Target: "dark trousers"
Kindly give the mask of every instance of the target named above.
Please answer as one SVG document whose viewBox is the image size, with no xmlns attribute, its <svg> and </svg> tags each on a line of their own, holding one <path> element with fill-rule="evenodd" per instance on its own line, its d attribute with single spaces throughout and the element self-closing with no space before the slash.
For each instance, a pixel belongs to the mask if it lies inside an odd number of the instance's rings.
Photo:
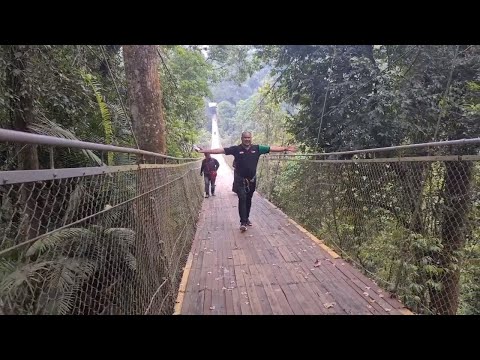
<svg viewBox="0 0 480 360">
<path fill-rule="evenodd" d="M 234 186 L 239 199 L 238 207 L 239 211 L 240 220 L 241 224 L 246 224 L 249 219 L 250 209 L 251 209 L 252 199 L 254 192 L 256 188 L 256 182 L 249 182 L 249 189 L 247 189 L 245 184 L 244 179 L 239 176 L 234 176 Z"/>
<path fill-rule="evenodd" d="M 204 175 L 205 189 L 205 193 L 208 195 L 210 195 L 210 184 L 211 186 L 211 194 L 213 195 L 215 192 L 215 178 L 212 182 L 208 176 Z"/>
</svg>

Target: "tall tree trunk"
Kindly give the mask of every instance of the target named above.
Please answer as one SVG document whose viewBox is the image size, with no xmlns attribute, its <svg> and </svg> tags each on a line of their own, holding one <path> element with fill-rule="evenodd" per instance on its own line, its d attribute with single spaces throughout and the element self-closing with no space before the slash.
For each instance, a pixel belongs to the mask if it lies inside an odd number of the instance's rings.
<svg viewBox="0 0 480 360">
<path fill-rule="evenodd" d="M 166 136 L 165 132 L 166 128 L 162 105 L 162 93 L 159 72 L 159 59 L 155 46 L 137 45 L 124 45 L 123 50 L 130 108 L 133 118 L 133 129 L 137 139 L 139 147 L 143 150 L 166 154 Z M 151 163 L 154 159 L 145 159 Z"/>
<path fill-rule="evenodd" d="M 10 94 L 10 119 L 12 129 L 19 131 L 28 132 L 28 124 L 34 123 L 34 118 L 32 89 L 27 78 L 29 55 L 29 46 L 13 45 L 6 47 L 8 55 L 8 62 L 6 68 L 7 87 Z M 21 210 L 18 214 L 18 218 L 14 221 L 18 221 L 18 229 L 15 241 L 18 243 L 34 237 L 38 235 L 40 230 L 40 222 L 41 210 L 37 203 L 39 191 L 34 183 L 21 185 L 16 193 L 19 200 Z M 16 144 L 15 151 L 18 155 L 18 163 L 17 168 L 20 170 L 38 170 L 39 168 L 37 145 L 32 145 Z"/>
<path fill-rule="evenodd" d="M 26 80 L 26 76 L 28 56 L 28 46 L 12 45 L 14 46 L 8 46 L 9 60 L 6 71 L 7 77 L 7 84 L 10 94 L 14 96 L 10 98 L 10 116 L 12 129 L 25 132 L 27 131 L 27 125 L 34 122 L 33 103 L 31 88 Z M 39 165 L 37 149 L 37 145 L 18 145 L 18 168 L 24 170 L 34 170 L 39 169 Z"/>
<path fill-rule="evenodd" d="M 460 280 L 460 261 L 458 252 L 462 250 L 464 246 L 467 227 L 467 221 L 468 211 L 470 207 L 470 189 L 473 165 L 472 162 L 449 162 L 445 162 L 446 171 L 445 176 L 444 207 L 441 233 L 443 248 L 441 252 L 433 257 L 439 267 L 448 270 L 441 274 L 434 280 L 440 282 L 441 286 L 439 290 L 432 289 L 430 293 L 433 311 L 437 314 L 446 314 L 451 315 L 456 314 L 459 302 Z"/>
<path fill-rule="evenodd" d="M 137 278 L 137 285 L 141 293 L 135 306 L 129 313 L 143 314 L 148 310 L 148 314 L 159 314 L 163 294 L 157 292 L 164 280 L 169 277 L 168 271 L 164 268 L 166 255 L 165 244 L 168 239 L 166 226 L 168 219 L 168 200 L 163 189 L 152 192 L 148 191 L 160 186 L 167 181 L 168 174 L 165 169 L 140 169 L 137 174 L 137 195 L 149 194 L 139 197 L 134 204 L 136 241 L 135 248 L 135 255 L 138 263 Z M 133 130 L 141 149 L 158 153 L 166 153 L 165 121 L 162 110 L 162 96 L 159 72 L 159 61 L 155 46 L 123 46 L 123 52 L 130 107 L 133 118 Z M 147 162 L 159 161 L 161 159 L 145 158 Z"/>
</svg>

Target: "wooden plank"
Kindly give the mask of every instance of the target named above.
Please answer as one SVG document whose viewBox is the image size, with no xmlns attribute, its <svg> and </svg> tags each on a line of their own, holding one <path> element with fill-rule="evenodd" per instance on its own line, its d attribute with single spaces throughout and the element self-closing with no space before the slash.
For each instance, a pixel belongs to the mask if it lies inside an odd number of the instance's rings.
<svg viewBox="0 0 480 360">
<path fill-rule="evenodd" d="M 245 281 L 247 291 L 248 295 L 248 301 L 250 302 L 253 314 L 258 315 L 263 313 L 262 306 L 262 305 L 256 291 L 256 287 L 254 283 L 253 279 L 247 266 L 246 270 L 243 274 Z"/>
<path fill-rule="evenodd" d="M 237 300 L 240 304 L 241 311 L 242 315 L 250 315 L 254 314 L 250 300 L 248 294 L 247 288 L 245 287 L 239 287 L 237 288 L 238 292 L 238 298 Z"/>
<path fill-rule="evenodd" d="M 253 227 L 258 230 L 262 232 L 263 236 L 266 236 L 268 241 L 271 246 L 275 246 L 279 245 L 276 240 L 271 236 L 279 231 L 278 230 L 277 227 L 270 223 L 271 215 L 260 210 L 255 218 L 255 223 Z M 261 207 L 261 203 L 260 205 L 259 207 Z"/>
<path fill-rule="evenodd" d="M 292 276 L 289 270 L 286 266 L 287 263 L 284 263 L 275 267 L 274 267 L 276 276 L 278 274 L 283 281 L 279 284 L 281 285 L 286 284 L 292 284 L 298 282 L 296 278 L 292 277 Z"/>
<path fill-rule="evenodd" d="M 317 295 L 309 283 L 305 282 L 305 283 L 296 284 L 300 291 L 303 295 L 307 304 L 307 308 L 313 310 L 313 315 L 317 315 L 326 314 L 326 309 L 323 304 L 319 300 Z"/>
<path fill-rule="evenodd" d="M 265 281 L 272 285 L 279 284 L 279 282 L 277 278 L 274 274 L 272 270 L 273 266 L 269 264 L 257 264 L 257 268 L 259 268 L 259 272 L 265 276 Z"/>
<path fill-rule="evenodd" d="M 273 275 L 276 280 L 278 285 L 272 285 L 276 292 L 279 288 L 281 290 L 281 294 L 285 300 L 289 306 L 283 308 L 283 309 L 296 315 L 299 314 L 305 314 L 297 299 L 288 286 L 287 281 L 283 276 L 283 273 L 277 268 L 271 265 L 266 264 L 263 267 L 265 273 L 270 279 Z M 276 270 L 272 269 L 276 268 Z"/>
<path fill-rule="evenodd" d="M 246 285 L 243 274 L 245 271 L 245 265 L 235 265 L 234 268 L 235 282 L 237 287 L 246 287 Z"/>
<path fill-rule="evenodd" d="M 306 282 L 305 275 L 297 264 L 288 263 L 284 263 L 283 265 L 289 272 L 292 278 L 294 283 L 301 283 Z"/>
<path fill-rule="evenodd" d="M 212 310 L 209 308 L 213 305 L 212 302 L 212 293 L 214 278 L 215 277 L 214 272 L 214 264 L 215 260 L 214 255 L 212 251 L 212 244 L 211 239 L 207 238 L 206 243 L 206 247 L 207 249 L 204 254 L 204 265 L 202 268 L 202 276 L 205 276 L 205 288 L 204 293 L 205 291 L 204 299 L 203 314 L 210 315 Z"/>
<path fill-rule="evenodd" d="M 335 260 L 331 259 L 330 254 L 326 253 L 326 260 L 323 260 L 323 265 L 311 271 L 317 279 L 322 280 L 329 279 L 325 284 L 328 288 L 329 292 L 332 292 L 335 298 L 348 313 L 372 313 L 374 310 L 366 308 L 370 305 L 367 300 L 362 298 L 348 283 L 347 278 L 337 269 L 331 267 Z M 301 257 L 304 264 L 309 263 L 313 265 L 315 261 L 321 253 L 317 251 L 312 252 L 308 251 L 300 251 L 299 257 Z M 330 279 L 336 279 L 333 283 Z"/>
<path fill-rule="evenodd" d="M 285 262 L 282 256 L 277 247 L 273 247 L 267 250 L 272 254 L 273 258 L 276 262 L 274 263 L 279 264 L 284 264 Z"/>
<path fill-rule="evenodd" d="M 285 296 L 286 299 L 294 315 L 303 315 L 306 313 L 305 312 L 302 306 L 296 297 L 290 286 L 295 285 L 293 284 L 291 285 L 281 285 L 279 286 Z"/>
<path fill-rule="evenodd" d="M 192 265 L 193 259 L 193 255 L 194 254 L 190 253 L 187 259 L 187 262 L 184 269 L 181 281 L 180 281 L 178 293 L 176 303 L 174 309 L 174 315 L 177 315 L 181 313 L 181 311 L 183 304 L 185 294 L 186 290 L 187 282 L 190 272 Z"/>
<path fill-rule="evenodd" d="M 277 247 L 285 262 L 298 262 L 299 260 L 298 256 L 291 252 L 291 250 L 286 246 L 279 246 Z"/>
<path fill-rule="evenodd" d="M 274 247 L 279 246 L 281 246 L 283 243 L 278 240 L 274 235 L 276 235 L 273 233 L 271 233 L 267 235 L 264 235 L 268 242 L 270 246 Z"/>
<path fill-rule="evenodd" d="M 229 219 L 225 214 L 224 207 L 227 202 L 223 199 L 219 197 L 215 198 L 216 204 L 216 220 L 217 218 L 216 227 L 220 228 L 219 233 L 218 246 L 220 250 L 219 265 L 220 263 L 220 271 L 222 278 L 221 284 L 222 286 L 221 290 L 224 298 L 225 308 L 224 313 L 230 315 L 235 314 L 235 308 L 233 290 L 236 285 L 234 273 L 234 263 L 232 251 L 232 246 L 234 234 L 231 227 L 228 223 Z"/>
<path fill-rule="evenodd" d="M 252 279 L 252 280 L 256 286 L 262 286 L 262 280 L 257 268 L 255 265 L 256 264 L 249 264 L 248 267 L 249 273 Z"/>
<path fill-rule="evenodd" d="M 232 250 L 232 252 L 234 263 L 235 266 L 240 265 L 246 265 L 247 263 L 245 257 L 245 256 L 243 253 L 243 249 L 235 249 L 237 250 Z"/>
<path fill-rule="evenodd" d="M 317 282 L 310 282 L 306 284 L 311 288 L 313 292 L 318 298 L 320 303 L 319 306 L 323 307 L 322 311 L 323 311 L 327 314 L 348 314 L 345 310 L 337 304 L 335 300 L 329 292 L 324 288 L 320 282 L 316 281 Z"/>
<path fill-rule="evenodd" d="M 232 295 L 233 311 L 235 315 L 242 315 L 242 311 L 240 295 L 239 289 L 238 287 L 234 287 L 231 291 L 229 291 Z"/>
<path fill-rule="evenodd" d="M 214 274 L 216 274 L 212 295 L 213 295 L 212 304 L 215 308 L 212 310 L 212 314 L 218 315 L 222 314 L 226 314 L 225 296 L 224 287 L 223 255 L 223 245 L 222 238 L 223 238 L 221 230 L 216 230 L 212 233 L 212 237 L 213 243 L 215 260 L 214 267 Z"/>
<path fill-rule="evenodd" d="M 303 266 L 307 266 L 308 263 L 311 267 L 310 274 L 314 276 L 322 285 L 335 298 L 335 302 L 343 308 L 348 314 L 363 313 L 371 313 L 367 308 L 368 302 L 356 293 L 342 280 L 345 278 L 339 275 L 338 269 L 331 269 L 327 267 L 332 265 L 330 261 L 334 261 L 327 255 L 327 260 L 322 259 L 319 267 L 313 267 L 314 262 L 318 257 L 318 253 L 308 251 L 306 252 L 300 252 Z M 328 270 L 331 270 L 337 273 L 336 275 Z M 358 301 L 360 301 L 363 305 L 359 306 Z"/>
<path fill-rule="evenodd" d="M 260 277 L 268 300 L 273 314 L 276 315 L 288 314 L 288 311 L 284 311 L 281 306 L 285 307 L 290 308 L 286 300 L 280 304 L 279 296 L 273 287 L 270 280 L 267 275 L 264 271 L 264 268 L 261 264 L 256 265 L 257 271 Z M 290 311 L 290 313 L 294 313 Z"/>
<path fill-rule="evenodd" d="M 311 301 L 308 301 L 300 287 L 298 285 L 300 284 L 291 284 L 286 286 L 290 288 L 290 289 L 296 298 L 302 309 L 306 315 L 314 315 L 318 313 L 318 309 L 313 305 Z"/>
<path fill-rule="evenodd" d="M 255 289 L 257 297 L 260 303 L 262 309 L 260 314 L 263 315 L 273 315 L 273 311 L 271 307 L 271 305 L 264 287 L 255 285 Z"/>
<path fill-rule="evenodd" d="M 233 294 L 233 289 L 231 290 L 226 290 L 224 291 L 225 301 L 225 314 L 228 315 L 235 315 L 235 309 L 233 301 L 233 297 L 232 292 Z"/>
<path fill-rule="evenodd" d="M 353 290 L 345 280 L 345 277 L 341 275 L 338 269 L 334 268 L 331 262 L 325 260 L 319 267 L 315 268 L 312 274 L 318 279 L 322 281 L 322 285 L 331 293 L 336 302 L 349 314 L 370 314 L 374 313 L 366 306 L 370 305 L 367 300 L 358 295 L 358 293 Z"/>
<path fill-rule="evenodd" d="M 198 252 L 196 257 L 194 254 L 196 253 L 190 253 L 194 259 L 192 262 L 192 266 L 189 274 L 187 280 L 186 288 L 185 292 L 189 292 L 188 296 L 185 295 L 180 313 L 183 314 L 193 312 L 193 305 L 195 297 L 193 294 L 196 291 L 198 291 L 198 286 L 196 285 L 200 279 L 197 279 L 196 272 L 199 270 L 195 266 L 196 259 L 198 258 Z"/>
<path fill-rule="evenodd" d="M 396 299 L 390 297 L 390 293 L 382 289 L 370 279 L 362 273 L 347 262 L 342 262 L 346 265 L 337 266 L 339 269 L 341 271 L 351 278 L 355 278 L 358 282 L 358 286 L 361 288 L 365 288 L 370 287 L 368 290 L 378 296 L 380 295 L 384 296 L 382 298 L 389 306 L 398 309 L 402 309 L 406 307 L 400 302 Z"/>
<path fill-rule="evenodd" d="M 246 240 L 244 245 L 243 252 L 245 256 L 246 262 L 246 264 L 255 264 L 260 262 L 260 260 L 255 249 L 253 242 L 255 241 L 255 236 L 258 240 L 259 237 L 258 232 L 254 232 L 257 234 L 255 235 L 250 232 L 249 234 L 244 234 Z"/>
<path fill-rule="evenodd" d="M 333 258 L 338 258 L 340 257 L 334 250 L 329 247 L 321 240 L 302 227 L 293 220 L 289 218 L 289 221 L 303 233 L 306 235 Z"/>
<path fill-rule="evenodd" d="M 358 271 L 352 271 L 351 267 L 346 263 L 342 263 L 345 265 L 337 265 L 337 268 L 349 277 L 352 282 L 356 287 L 358 293 L 360 293 L 368 298 L 370 302 L 373 307 L 377 304 L 382 308 L 378 309 L 381 313 L 399 314 L 399 310 L 403 310 L 405 309 L 404 313 L 411 312 L 407 309 L 398 301 L 394 299 L 390 298 L 390 294 L 384 291 L 370 281 L 366 283 L 357 278 Z"/>
<path fill-rule="evenodd" d="M 287 235 L 283 232 L 276 232 L 276 233 L 272 235 L 277 239 L 280 244 L 279 246 L 290 246 L 294 245 L 294 241 L 297 241 L 297 238 L 293 235 Z"/>
<path fill-rule="evenodd" d="M 195 269 L 194 276 L 191 283 L 191 294 L 195 297 L 191 300 L 191 304 L 188 309 L 188 313 L 195 314 L 203 314 L 203 309 L 206 281 L 206 271 L 203 271 L 204 255 L 205 253 L 202 246 L 198 253 L 197 267 L 196 265 Z M 200 241 L 201 246 L 205 244 L 205 240 Z"/>
<path fill-rule="evenodd" d="M 204 289 L 204 301 L 203 314 L 206 315 L 210 315 L 211 313 L 210 307 L 212 306 L 212 292 L 211 288 L 208 287 Z"/>
<path fill-rule="evenodd" d="M 262 254 L 265 260 L 265 264 L 269 264 L 272 265 L 277 260 L 272 256 L 274 255 L 270 254 L 269 249 L 270 248 L 266 247 L 262 249 Z"/>
<path fill-rule="evenodd" d="M 304 261 L 300 261 L 302 262 L 295 263 L 306 277 L 306 281 L 309 282 L 316 282 L 317 280 L 313 274 L 313 273 L 315 270 L 315 268 L 312 263 L 308 263 Z"/>
<path fill-rule="evenodd" d="M 239 258 L 241 262 L 242 265 L 246 265 L 249 264 L 249 260 L 248 262 L 245 252 L 246 254 L 246 251 L 242 249 L 240 249 L 239 252 Z"/>
<path fill-rule="evenodd" d="M 294 313 L 287 299 L 285 294 L 282 289 L 278 284 L 272 284 L 272 288 L 278 301 L 281 311 L 284 315 L 293 315 Z M 272 305 L 272 309 L 273 311 L 273 307 Z"/>
<path fill-rule="evenodd" d="M 403 304 L 392 299 L 369 279 L 349 265 L 341 265 L 343 262 L 335 252 L 301 226 L 291 220 L 279 209 L 255 193 L 252 208 L 252 220 L 255 224 L 242 234 L 238 231 L 238 199 L 231 191 L 231 173 L 229 178 L 220 175 L 217 187 L 217 196 L 204 202 L 191 252 L 199 253 L 193 257 L 188 280 L 180 283 L 184 293 L 181 313 L 238 314 L 266 313 L 277 314 L 323 314 L 346 313 L 357 314 L 386 313 L 387 306 L 392 305 L 392 314 L 403 311 Z M 322 265 L 318 267 L 313 266 L 317 258 L 321 260 Z M 324 307 L 329 303 L 336 303 L 333 307 Z M 363 295 L 366 289 L 370 296 Z M 368 300 L 375 300 L 372 306 Z M 213 303 L 215 310 L 209 310 Z"/>
<path fill-rule="evenodd" d="M 261 273 L 259 269 L 254 263 L 248 266 L 252 280 L 255 286 L 257 296 L 262 306 L 262 314 L 273 314 L 273 311 L 271 307 L 267 292 L 264 288 L 264 280 Z"/>
<path fill-rule="evenodd" d="M 233 302 L 233 298 L 232 291 L 237 285 L 235 279 L 234 266 L 228 264 L 224 266 L 223 271 L 224 275 L 223 280 L 223 287 L 227 288 L 224 292 L 226 308 L 226 314 L 231 315 L 235 314 L 235 306 Z M 228 246 L 228 244 L 225 245 Z M 226 262 L 229 260 L 225 261 Z"/>
<path fill-rule="evenodd" d="M 257 264 L 264 264 L 268 263 L 265 257 L 264 252 L 264 244 L 261 236 L 260 238 L 255 241 L 253 247 L 253 249 L 256 253 L 258 260 Z"/>
</svg>

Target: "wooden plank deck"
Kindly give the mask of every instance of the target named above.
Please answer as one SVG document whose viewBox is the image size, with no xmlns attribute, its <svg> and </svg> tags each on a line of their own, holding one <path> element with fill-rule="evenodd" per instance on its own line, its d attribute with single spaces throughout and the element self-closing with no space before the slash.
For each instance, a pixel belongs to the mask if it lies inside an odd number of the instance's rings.
<svg viewBox="0 0 480 360">
<path fill-rule="evenodd" d="M 231 190 L 233 178 L 232 172 L 222 158 L 218 157 L 221 166 L 217 180 L 217 196 L 204 199 L 197 230 L 190 256 L 191 264 L 187 264 L 188 278 L 182 287 L 176 312 L 182 314 L 226 315 L 261 314 L 409 314 L 403 305 L 329 249 L 305 230 L 299 227 L 277 208 L 256 193 L 253 198 L 251 216 L 253 226 L 243 233 L 239 232 L 238 198 Z M 322 263 L 317 267 L 313 267 L 317 259 Z"/>
<path fill-rule="evenodd" d="M 180 287 L 174 314 L 195 315 L 278 315 L 375 314 L 379 315 L 412 314 L 409 310 L 340 257 L 322 242 L 286 216 L 282 211 L 256 193 L 253 198 L 250 219 L 254 225 L 242 234 L 239 230 L 238 197 L 232 191 L 233 173 L 221 156 L 215 156 L 220 163 L 217 181 L 216 196 L 204 200 L 195 237 Z M 219 147 L 217 123 L 214 117 L 212 124 L 212 148 Z M 318 259 L 320 266 L 314 266 Z"/>
</svg>

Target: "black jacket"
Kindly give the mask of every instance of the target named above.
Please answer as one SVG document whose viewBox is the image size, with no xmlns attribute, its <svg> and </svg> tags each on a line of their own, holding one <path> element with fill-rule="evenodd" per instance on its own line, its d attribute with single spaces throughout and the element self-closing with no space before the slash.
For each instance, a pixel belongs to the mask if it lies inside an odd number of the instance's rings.
<svg viewBox="0 0 480 360">
<path fill-rule="evenodd" d="M 200 175 L 203 175 L 205 172 L 205 176 L 206 175 L 210 174 L 210 172 L 215 171 L 217 171 L 219 167 L 220 166 L 218 161 L 216 159 L 212 158 L 208 159 L 204 159 L 202 162 L 201 168 L 200 171 Z"/>
</svg>

